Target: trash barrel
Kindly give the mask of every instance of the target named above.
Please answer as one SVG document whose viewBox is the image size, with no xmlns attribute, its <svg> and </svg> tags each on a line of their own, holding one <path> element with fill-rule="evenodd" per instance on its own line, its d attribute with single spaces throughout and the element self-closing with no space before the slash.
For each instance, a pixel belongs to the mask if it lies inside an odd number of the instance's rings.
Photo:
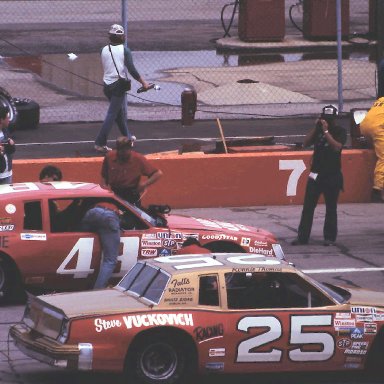
<svg viewBox="0 0 384 384">
<path fill-rule="evenodd" d="M 181 120 L 182 126 L 187 126 L 192 125 L 193 121 L 194 123 L 195 114 L 197 107 L 197 95 L 196 91 L 189 88 L 185 88 L 182 93 L 181 96 L 182 117 Z"/>
<path fill-rule="evenodd" d="M 303 7 L 303 37 L 310 40 L 336 40 L 337 36 L 337 17 L 336 6 L 337 0 L 304 0 Z M 349 33 L 349 0 L 341 0 L 341 7 L 342 29 L 342 37 L 348 37 Z"/>
<path fill-rule="evenodd" d="M 258 42 L 279 41 L 284 39 L 285 33 L 285 0 L 239 0 L 238 33 L 240 40 L 248 42 Z"/>
</svg>

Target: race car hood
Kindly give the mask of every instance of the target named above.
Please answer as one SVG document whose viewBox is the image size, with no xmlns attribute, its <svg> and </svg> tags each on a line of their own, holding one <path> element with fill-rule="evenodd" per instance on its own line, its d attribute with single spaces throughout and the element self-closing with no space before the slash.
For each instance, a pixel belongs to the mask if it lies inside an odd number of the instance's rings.
<svg viewBox="0 0 384 384">
<path fill-rule="evenodd" d="M 352 305 L 366 306 L 375 307 L 381 307 L 384 311 L 384 293 L 382 292 L 367 290 L 368 289 L 349 288 L 343 287 L 343 289 L 347 290 L 351 295 L 349 302 Z"/>
<path fill-rule="evenodd" d="M 192 217 L 180 215 L 170 215 L 166 217 L 170 230 L 189 231 L 204 231 L 224 233 L 233 235 L 248 236 L 255 236 L 273 243 L 276 242 L 274 235 L 270 232 L 263 229 L 244 225 L 220 221 L 216 220 Z"/>
<path fill-rule="evenodd" d="M 127 310 L 127 308 L 134 310 L 132 311 L 148 308 L 148 304 L 143 303 L 138 299 L 129 295 L 114 288 L 110 289 L 58 294 L 39 296 L 38 299 L 48 304 L 52 307 L 59 309 L 69 318 L 91 315 L 112 314 Z"/>
</svg>

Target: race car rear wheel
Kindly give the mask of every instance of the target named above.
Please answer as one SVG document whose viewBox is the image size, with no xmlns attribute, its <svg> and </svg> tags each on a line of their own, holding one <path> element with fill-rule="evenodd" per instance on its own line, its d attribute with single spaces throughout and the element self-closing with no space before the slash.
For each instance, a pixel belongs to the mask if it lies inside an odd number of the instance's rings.
<svg viewBox="0 0 384 384">
<path fill-rule="evenodd" d="M 146 384 L 153 384 L 164 383 L 171 384 L 186 383 L 191 376 L 191 372 L 194 366 L 190 348 L 188 348 L 188 342 L 177 335 L 172 335 L 172 331 L 167 333 L 159 331 L 160 332 L 150 332 L 140 337 L 135 341 L 134 345 L 127 358 L 126 371 L 126 375 L 128 379 L 134 377 L 134 382 Z"/>
<path fill-rule="evenodd" d="M 11 131 L 14 127 L 16 123 L 18 115 L 16 107 L 12 97 L 11 96 L 4 88 L 0 87 L 0 105 L 6 106 L 9 108 L 10 120 L 9 128 Z"/>
<path fill-rule="evenodd" d="M 23 296 L 19 277 L 15 267 L 12 264 L 5 255 L 0 255 L 0 303 L 8 303 L 21 298 Z"/>
<path fill-rule="evenodd" d="M 370 349 L 367 358 L 366 366 L 365 367 L 367 372 L 374 377 L 378 377 L 382 378 L 383 372 L 384 372 L 383 368 L 384 356 L 384 329 L 383 327 L 376 336 Z"/>
</svg>

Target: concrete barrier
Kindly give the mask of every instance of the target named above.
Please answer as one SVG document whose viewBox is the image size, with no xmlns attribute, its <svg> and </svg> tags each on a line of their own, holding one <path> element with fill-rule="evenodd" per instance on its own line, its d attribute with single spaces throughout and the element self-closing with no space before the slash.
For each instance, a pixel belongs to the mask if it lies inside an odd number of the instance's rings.
<svg viewBox="0 0 384 384">
<path fill-rule="evenodd" d="M 149 189 L 143 199 L 143 203 L 169 204 L 173 208 L 218 207 L 302 204 L 312 155 L 312 151 L 285 151 L 283 152 L 270 152 L 208 155 L 193 153 L 180 155 L 172 154 L 153 154 L 146 157 L 165 173 L 163 178 Z M 340 196 L 340 202 L 353 203 L 369 202 L 376 156 L 372 150 L 362 149 L 347 149 L 343 151 L 342 159 L 344 178 L 344 191 Z M 14 182 L 20 182 L 36 180 L 42 167 L 48 163 L 60 166 L 65 180 L 93 182 L 99 183 L 102 158 L 95 158 L 82 158 L 14 160 Z"/>
</svg>

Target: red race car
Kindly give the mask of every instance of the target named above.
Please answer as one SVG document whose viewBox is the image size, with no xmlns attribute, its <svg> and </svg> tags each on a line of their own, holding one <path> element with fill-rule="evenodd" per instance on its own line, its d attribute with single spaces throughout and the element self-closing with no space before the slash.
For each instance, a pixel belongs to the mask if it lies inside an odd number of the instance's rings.
<svg viewBox="0 0 384 384">
<path fill-rule="evenodd" d="M 82 290 L 91 288 L 97 276 L 101 257 L 101 250 L 98 236 L 94 233 L 80 231 L 80 222 L 86 211 L 97 203 L 105 202 L 112 203 L 119 208 L 121 215 L 121 253 L 118 258 L 119 262 L 115 271 L 113 283 L 117 282 L 138 259 L 172 255 L 187 237 L 195 237 L 204 246 L 213 252 L 252 252 L 284 259 L 283 253 L 275 237 L 267 231 L 238 224 L 166 214 L 161 207 L 151 207 L 146 212 L 120 199 L 112 193 L 96 184 L 76 182 L 54 182 L 40 183 L 28 182 L 0 186 L 0 296 L 3 300 L 11 297 L 22 288 L 30 289 L 35 288 L 47 290 Z"/>
<path fill-rule="evenodd" d="M 22 322 L 11 327 L 10 332 L 18 348 L 30 357 L 57 367 L 81 370 L 124 372 L 128 381 L 150 384 L 163 383 L 185 384 L 195 373 L 241 373 L 319 371 L 382 370 L 384 347 L 384 293 L 354 288 L 346 288 L 319 283 L 284 261 L 255 254 L 211 254 L 206 255 L 171 255 L 146 261 L 140 260 L 114 288 L 85 292 L 67 293 L 30 297 Z"/>
</svg>

